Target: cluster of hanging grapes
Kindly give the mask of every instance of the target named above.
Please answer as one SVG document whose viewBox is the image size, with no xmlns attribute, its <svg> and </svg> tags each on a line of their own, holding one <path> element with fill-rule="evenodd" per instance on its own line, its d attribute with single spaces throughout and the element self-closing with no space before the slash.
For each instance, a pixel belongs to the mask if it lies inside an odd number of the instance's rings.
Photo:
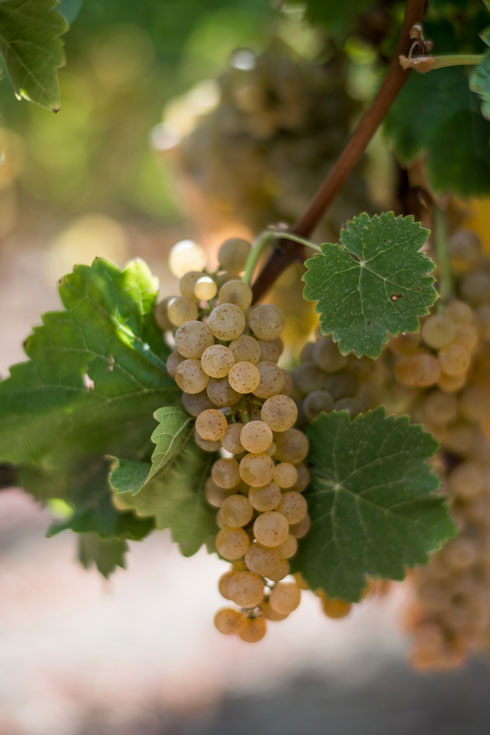
<svg viewBox="0 0 490 735">
<path fill-rule="evenodd" d="M 279 44 L 260 55 L 248 49 L 238 49 L 231 56 L 229 67 L 218 80 L 218 100 L 214 109 L 196 119 L 195 128 L 182 139 L 173 157 L 182 172 L 206 194 L 206 211 L 211 210 L 225 218 L 240 210 L 240 221 L 255 231 L 282 220 L 291 221 L 300 216 L 309 202 L 325 172 L 336 160 L 339 148 L 348 136 L 351 122 L 357 113 L 358 104 L 349 97 L 347 90 L 347 65 L 341 53 L 331 48 L 324 49 L 322 64 L 316 64 L 297 57 L 285 44 Z M 340 224 L 367 207 L 366 186 L 357 172 L 349 177 L 341 194 L 334 202 L 322 224 L 321 236 L 330 239 L 337 236 Z"/>
<path fill-rule="evenodd" d="M 352 417 L 382 403 L 391 414 L 409 414 L 414 422 L 420 423 L 439 440 L 441 448 L 436 458 L 436 468 L 441 478 L 442 491 L 448 495 L 451 512 L 459 528 L 459 535 L 411 575 L 414 597 L 407 616 L 413 636 L 412 661 L 417 668 L 447 668 L 460 664 L 471 651 L 488 645 L 490 637 L 490 258 L 482 254 L 480 242 L 472 232 L 458 230 L 448 241 L 448 252 L 453 272 L 453 296 L 436 307 L 436 312 L 424 319 L 419 333 L 407 333 L 391 339 L 378 361 L 341 355 L 336 345 L 328 338 L 319 336 L 303 347 L 300 365 L 292 371 L 294 385 L 292 395 L 297 400 L 300 426 L 315 419 L 321 411 L 347 410 Z"/>
<path fill-rule="evenodd" d="M 195 441 L 203 450 L 221 454 L 214 463 L 204 491 L 208 502 L 218 508 L 216 548 L 221 557 L 232 562 L 232 568 L 220 579 L 219 588 L 223 596 L 239 606 L 222 608 L 215 616 L 215 625 L 223 634 L 237 633 L 243 641 L 259 641 L 266 633 L 266 620 L 283 620 L 300 604 L 301 588 L 296 581 L 283 581 L 290 573 L 289 559 L 296 553 L 298 540 L 307 533 L 310 524 L 304 492 L 309 482 L 309 473 L 303 461 L 308 453 L 308 439 L 294 425 L 297 418 L 296 402 L 289 396 L 292 386 L 290 375 L 276 364 L 282 350 L 281 336 L 285 318 L 276 305 L 266 303 L 251 308 L 252 290 L 240 277 L 250 250 L 250 243 L 240 239 L 230 239 L 223 243 L 218 253 L 219 269 L 214 275 L 190 269 L 180 279 L 181 295 L 161 302 L 156 308 L 156 320 L 162 328 L 175 330 L 175 349 L 167 360 L 167 369 L 183 392 L 183 406 L 195 419 Z"/>
</svg>

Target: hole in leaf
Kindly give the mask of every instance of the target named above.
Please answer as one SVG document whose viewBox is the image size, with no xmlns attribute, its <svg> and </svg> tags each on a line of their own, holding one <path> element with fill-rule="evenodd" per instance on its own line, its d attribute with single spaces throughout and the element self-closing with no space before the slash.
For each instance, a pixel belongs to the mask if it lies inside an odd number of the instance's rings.
<svg viewBox="0 0 490 735">
<path fill-rule="evenodd" d="M 95 384 L 88 374 L 89 373 L 84 373 L 82 377 L 84 386 L 87 391 L 94 390 L 95 386 Z"/>
<path fill-rule="evenodd" d="M 392 302 L 395 302 L 401 299 L 404 296 L 401 294 L 394 294 L 390 296 Z"/>
<path fill-rule="evenodd" d="M 110 353 L 108 360 L 109 363 L 107 368 L 109 372 L 112 372 L 114 367 L 114 356 L 111 354 Z"/>
</svg>

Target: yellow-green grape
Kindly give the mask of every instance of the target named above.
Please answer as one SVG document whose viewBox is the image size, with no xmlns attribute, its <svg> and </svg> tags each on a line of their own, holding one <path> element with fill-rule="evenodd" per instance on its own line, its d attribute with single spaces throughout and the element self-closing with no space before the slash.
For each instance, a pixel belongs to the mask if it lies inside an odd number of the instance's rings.
<svg viewBox="0 0 490 735">
<path fill-rule="evenodd" d="M 285 583 L 281 582 L 274 587 L 271 591 L 269 600 L 272 608 L 281 614 L 286 615 L 292 612 L 299 606 L 301 598 L 301 588 L 294 582 Z"/>
<path fill-rule="evenodd" d="M 272 481 L 274 465 L 272 458 L 266 454 L 248 454 L 243 457 L 240 462 L 239 469 L 240 475 L 243 481 L 248 485 L 252 487 L 260 487 L 268 484 Z"/>
<path fill-rule="evenodd" d="M 196 298 L 200 301 L 208 301 L 212 299 L 216 296 L 217 290 L 217 286 L 214 280 L 209 276 L 205 275 L 201 275 L 199 279 L 196 282 L 194 288 L 194 294 Z"/>
<path fill-rule="evenodd" d="M 322 337 L 313 345 L 312 355 L 312 359 L 316 365 L 326 372 L 335 372 L 345 366 L 347 361 L 347 357 L 343 356 L 340 352 L 338 347 L 330 338 Z"/>
<path fill-rule="evenodd" d="M 451 425 L 444 435 L 444 448 L 457 454 L 462 455 L 466 455 L 470 454 L 475 444 L 477 436 L 477 430 L 474 425 L 461 422 L 460 423 Z"/>
<path fill-rule="evenodd" d="M 282 340 L 279 338 L 270 341 L 259 340 L 259 344 L 261 351 L 261 360 L 263 361 L 272 362 L 276 363 L 279 359 L 283 350 Z"/>
<path fill-rule="evenodd" d="M 479 269 L 473 270 L 464 275 L 460 283 L 460 293 L 465 300 L 473 304 L 488 301 L 488 296 L 490 292 L 490 275 L 480 268 Z"/>
<path fill-rule="evenodd" d="M 189 271 L 201 271 L 206 265 L 206 255 L 203 249 L 195 242 L 187 239 L 177 242 L 171 249 L 169 253 L 168 260 L 169 269 L 175 277 L 180 278 Z"/>
<path fill-rule="evenodd" d="M 282 615 L 273 609 L 270 604 L 269 600 L 265 600 L 261 603 L 260 608 L 265 618 L 271 621 L 278 622 L 286 619 L 289 615 Z"/>
<path fill-rule="evenodd" d="M 246 240 L 239 238 L 230 238 L 222 243 L 218 252 L 218 262 L 221 268 L 226 271 L 235 275 L 241 273 L 245 268 L 246 262 L 251 250 L 251 244 Z"/>
<path fill-rule="evenodd" d="M 243 426 L 240 436 L 240 441 L 245 450 L 255 454 L 259 454 L 267 451 L 271 445 L 273 440 L 273 435 L 269 426 L 261 421 L 251 421 Z"/>
<path fill-rule="evenodd" d="M 473 313 L 471 307 L 463 301 L 455 300 L 449 303 L 446 308 L 446 316 L 450 318 L 455 324 L 460 323 L 471 322 L 473 318 Z"/>
<path fill-rule="evenodd" d="M 196 444 L 204 451 L 213 453 L 217 452 L 220 448 L 220 441 L 212 441 L 203 439 L 197 432 L 194 427 L 194 439 Z"/>
<path fill-rule="evenodd" d="M 434 356 L 428 353 L 419 353 L 419 354 L 400 357 L 395 364 L 394 370 L 395 375 L 399 382 L 406 386 L 429 387 L 438 382 L 440 375 L 442 366 Z M 446 349 L 452 349 L 452 345 Z"/>
<path fill-rule="evenodd" d="M 226 282 L 220 289 L 218 297 L 218 303 L 232 303 L 244 310 L 248 308 L 252 301 L 252 291 L 249 285 L 238 279 L 233 279 Z"/>
<path fill-rule="evenodd" d="M 265 547 L 257 543 L 252 543 L 247 550 L 244 559 L 248 569 L 252 572 L 259 575 L 268 577 L 275 569 L 279 563 L 281 558 L 277 550 Z"/>
<path fill-rule="evenodd" d="M 285 432 L 276 434 L 275 436 L 276 448 L 276 458 L 280 461 L 290 462 L 295 465 L 301 463 L 307 456 L 309 449 L 309 443 L 305 434 L 298 429 L 292 428 Z"/>
<path fill-rule="evenodd" d="M 248 335 L 242 335 L 234 340 L 228 345 L 233 354 L 235 362 L 240 362 L 245 361 L 257 364 L 261 358 L 261 350 L 260 343 L 254 338 Z"/>
<path fill-rule="evenodd" d="M 285 559 L 291 558 L 297 553 L 298 543 L 296 538 L 293 534 L 288 534 L 287 538 L 277 547 L 277 551 L 280 556 Z"/>
<path fill-rule="evenodd" d="M 227 526 L 234 527 L 242 527 L 247 525 L 253 517 L 253 509 L 249 501 L 244 495 L 234 494 L 226 498 L 223 502 L 221 508 L 221 516 Z"/>
<path fill-rule="evenodd" d="M 213 309 L 210 314 L 208 324 L 214 336 L 218 339 L 228 341 L 237 339 L 243 331 L 246 323 L 243 311 L 238 307 L 233 304 L 220 304 Z"/>
<path fill-rule="evenodd" d="M 465 500 L 472 500 L 480 495 L 484 487 L 484 476 L 478 464 L 472 461 L 469 461 L 458 464 L 450 474 L 448 480 L 448 487 L 453 497 Z"/>
<path fill-rule="evenodd" d="M 302 348 L 300 352 L 300 363 L 313 362 L 313 355 L 316 342 L 308 341 L 310 342 L 305 343 Z"/>
<path fill-rule="evenodd" d="M 305 363 L 293 369 L 292 374 L 294 384 L 298 391 L 306 395 L 312 392 L 322 390 L 325 384 L 325 373 L 319 366 L 314 363 Z"/>
<path fill-rule="evenodd" d="M 172 351 L 166 361 L 166 368 L 169 375 L 173 378 L 175 378 L 177 368 L 186 358 L 181 355 L 178 351 Z"/>
<path fill-rule="evenodd" d="M 310 393 L 304 398 L 303 405 L 303 412 L 308 421 L 314 421 L 323 412 L 328 413 L 333 410 L 334 403 L 331 395 L 327 391 L 321 390 L 315 390 Z"/>
<path fill-rule="evenodd" d="M 214 507 L 219 508 L 221 507 L 225 499 L 229 496 L 232 491 L 219 487 L 210 476 L 206 481 L 205 485 L 204 490 L 205 497 L 208 503 Z"/>
<path fill-rule="evenodd" d="M 198 314 L 198 307 L 197 303 L 182 296 L 178 296 L 170 299 L 167 305 L 167 312 L 169 320 L 173 325 L 178 327 L 190 320 L 197 320 Z"/>
<path fill-rule="evenodd" d="M 248 316 L 248 322 L 251 329 L 255 336 L 260 340 L 270 341 L 279 337 L 285 326 L 285 318 L 281 310 L 273 304 L 260 304 L 252 309 Z"/>
<path fill-rule="evenodd" d="M 260 375 L 260 382 L 253 392 L 257 397 L 265 399 L 281 393 L 284 386 L 284 374 L 286 373 L 273 362 L 267 361 L 261 361 L 256 365 Z"/>
<path fill-rule="evenodd" d="M 441 369 L 445 374 L 454 377 L 458 376 L 465 373 L 469 367 L 471 356 L 470 352 L 463 346 L 457 343 L 453 343 L 439 353 L 439 361 Z"/>
<path fill-rule="evenodd" d="M 410 355 L 417 354 L 420 350 L 420 342 L 421 338 L 419 332 L 415 333 L 410 333 L 408 332 L 400 334 L 397 338 L 391 337 L 389 341 L 389 348 L 392 353 L 398 356 Z"/>
<path fill-rule="evenodd" d="M 424 416 L 429 423 L 439 425 L 445 425 L 457 417 L 458 409 L 458 402 L 455 397 L 436 390 L 428 395 L 424 402 L 423 407 Z"/>
<path fill-rule="evenodd" d="M 326 616 L 333 619 L 339 619 L 345 617 L 350 611 L 352 607 L 351 603 L 335 598 L 331 599 L 324 595 L 320 595 L 322 610 Z"/>
<path fill-rule="evenodd" d="M 229 587 L 230 582 L 233 577 L 237 572 L 235 569 L 231 569 L 231 570 L 225 573 L 219 578 L 218 583 L 218 588 L 221 595 L 223 598 L 232 600 L 231 599 Z"/>
<path fill-rule="evenodd" d="M 253 363 L 243 361 L 234 364 L 230 370 L 228 376 L 228 380 L 233 390 L 241 394 L 246 394 L 251 393 L 256 389 L 260 382 L 260 374 L 257 368 Z"/>
<path fill-rule="evenodd" d="M 297 480 L 298 474 L 296 467 L 292 464 L 287 462 L 283 462 L 275 465 L 274 469 L 273 480 L 280 488 L 291 488 Z"/>
<path fill-rule="evenodd" d="M 304 492 L 310 483 L 311 477 L 310 473 L 308 469 L 303 463 L 296 465 L 297 473 L 297 479 L 291 489 L 297 492 Z"/>
<path fill-rule="evenodd" d="M 470 352 L 473 352 L 479 340 L 479 335 L 477 327 L 469 322 L 464 324 L 456 324 L 454 342 L 465 348 Z"/>
<path fill-rule="evenodd" d="M 226 450 L 233 454 L 242 454 L 245 450 L 241 443 L 240 438 L 241 431 L 243 427 L 242 423 L 236 422 L 238 423 L 233 423 L 228 426 L 226 434 L 221 440 L 221 446 Z"/>
<path fill-rule="evenodd" d="M 186 411 L 192 416 L 196 417 L 203 411 L 214 406 L 213 405 L 205 391 L 195 394 L 182 393 L 182 403 Z"/>
<path fill-rule="evenodd" d="M 216 612 L 214 619 L 215 626 L 218 631 L 226 635 L 238 633 L 241 624 L 244 617 L 242 613 L 233 608 L 222 608 Z"/>
<path fill-rule="evenodd" d="M 291 428 L 294 424 L 297 418 L 298 411 L 295 402 L 288 396 L 279 394 L 267 399 L 264 403 L 261 409 L 261 417 L 264 422 L 269 425 L 273 432 L 283 432 Z"/>
<path fill-rule="evenodd" d="M 219 410 L 210 408 L 204 411 L 197 417 L 195 426 L 198 433 L 202 438 L 211 441 L 219 441 L 225 436 L 228 425 L 226 418 Z"/>
<path fill-rule="evenodd" d="M 203 371 L 199 360 L 191 359 L 186 359 L 178 365 L 175 374 L 175 380 L 180 389 L 186 393 L 195 394 L 202 392 L 207 386 L 210 378 Z"/>
<path fill-rule="evenodd" d="M 264 582 L 260 576 L 249 571 L 241 571 L 236 573 L 230 581 L 229 586 L 229 593 L 234 603 L 244 608 L 252 608 L 260 604 L 263 599 L 264 593 Z"/>
<path fill-rule="evenodd" d="M 227 489 L 235 488 L 239 483 L 240 479 L 239 466 L 237 461 L 232 458 L 220 458 L 214 463 L 211 471 L 211 475 L 215 483 L 220 487 Z"/>
<path fill-rule="evenodd" d="M 288 491 L 283 493 L 280 505 L 278 507 L 278 512 L 282 513 L 290 524 L 297 524 L 307 515 L 307 503 L 303 495 L 294 491 Z"/>
<path fill-rule="evenodd" d="M 272 482 L 264 486 L 254 487 L 250 488 L 248 496 L 250 502 L 253 508 L 261 512 L 270 511 L 275 510 L 281 501 L 281 490 L 276 484 Z"/>
<path fill-rule="evenodd" d="M 209 382 L 207 386 L 207 395 L 213 404 L 219 407 L 230 407 L 236 404 L 241 399 L 241 395 L 235 391 L 233 389 L 230 385 L 227 377 L 219 379 L 208 378 Z"/>
<path fill-rule="evenodd" d="M 454 323 L 449 317 L 438 314 L 433 314 L 424 321 L 421 328 L 421 334 L 422 338 L 427 345 L 434 349 L 439 350 L 449 345 L 454 339 L 456 331 Z"/>
<path fill-rule="evenodd" d="M 270 446 L 266 451 L 266 455 L 267 454 L 272 457 L 274 457 L 276 452 L 276 445 L 274 441 L 273 441 Z M 255 419 L 258 420 L 260 419 Z"/>
<path fill-rule="evenodd" d="M 200 358 L 203 353 L 214 341 L 213 336 L 208 326 L 197 320 L 191 320 L 181 325 L 177 330 L 175 337 L 175 344 L 179 353 L 186 358 L 196 359 Z"/>
<path fill-rule="evenodd" d="M 246 552 L 250 543 L 249 536 L 243 528 L 223 528 L 218 533 L 216 537 L 216 548 L 219 554 L 224 558 L 230 561 L 241 559 Z"/>
<path fill-rule="evenodd" d="M 297 572 L 294 574 L 294 578 L 300 589 L 305 590 L 309 590 L 310 588 L 308 584 L 304 578 L 303 577 L 301 573 Z"/>
<path fill-rule="evenodd" d="M 278 563 L 276 567 L 267 575 L 268 579 L 274 582 L 279 582 L 283 579 L 290 574 L 290 566 L 289 562 L 285 559 L 281 558 Z"/>
<path fill-rule="evenodd" d="M 258 617 L 245 617 L 242 621 L 238 631 L 238 634 L 241 640 L 248 643 L 254 643 L 260 641 L 265 636 L 267 629 L 266 619 L 262 616 Z"/>
<path fill-rule="evenodd" d="M 462 416 L 469 421 L 479 422 L 490 414 L 490 394 L 478 385 L 470 385 L 463 390 L 459 396 L 458 400 L 459 410 Z M 454 398 L 451 396 L 445 396 L 448 398 Z"/>
<path fill-rule="evenodd" d="M 480 256 L 481 250 L 481 244 L 479 239 L 476 234 L 470 231 L 461 229 L 454 232 L 449 239 L 447 246 L 449 256 L 455 267 L 464 269 L 476 264 Z"/>
<path fill-rule="evenodd" d="M 201 271 L 189 271 L 183 275 L 180 279 L 179 283 L 179 287 L 181 295 L 194 302 L 196 299 L 194 292 L 194 287 L 198 279 L 203 275 Z"/>
<path fill-rule="evenodd" d="M 172 330 L 173 326 L 168 317 L 168 303 L 172 297 L 166 297 L 157 304 L 154 310 L 154 315 L 155 321 L 159 328 L 163 331 L 167 331 Z"/>
<path fill-rule="evenodd" d="M 235 361 L 233 354 L 229 348 L 223 345 L 213 344 L 205 349 L 201 356 L 201 366 L 206 374 L 213 378 L 223 378 L 227 376 Z"/>
<path fill-rule="evenodd" d="M 461 373 L 460 375 L 452 376 L 446 375 L 445 373 L 441 373 L 437 384 L 440 390 L 446 393 L 453 393 L 457 391 L 465 384 L 466 380 L 466 373 Z"/>
<path fill-rule="evenodd" d="M 284 515 L 276 511 L 267 511 L 259 515 L 254 522 L 253 529 L 254 535 L 259 543 L 267 547 L 277 547 L 286 539 L 289 533 L 289 524 Z"/>
<path fill-rule="evenodd" d="M 311 525 L 311 521 L 310 517 L 307 513 L 300 522 L 290 525 L 290 533 L 297 539 L 301 539 L 307 534 L 310 529 Z"/>
</svg>

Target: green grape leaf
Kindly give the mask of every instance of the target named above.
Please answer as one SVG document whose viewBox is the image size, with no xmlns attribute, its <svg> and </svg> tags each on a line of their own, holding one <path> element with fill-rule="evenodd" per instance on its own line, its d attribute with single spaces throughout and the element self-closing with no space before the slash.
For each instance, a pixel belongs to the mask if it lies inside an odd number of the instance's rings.
<svg viewBox="0 0 490 735">
<path fill-rule="evenodd" d="M 157 529 L 170 529 L 174 540 L 178 543 L 184 556 L 193 555 L 204 543 L 210 552 L 214 550 L 214 540 L 217 530 L 215 517 L 216 511 L 209 506 L 204 495 L 204 486 L 216 456 L 200 449 L 193 440 L 193 419 L 182 410 L 174 407 L 165 407 L 156 411 L 154 415 L 159 424 L 151 436 L 155 446 L 151 463 L 115 458 L 109 481 L 114 491 L 114 501 L 118 508 L 132 510 L 140 517 L 153 519 Z"/>
<path fill-rule="evenodd" d="M 30 361 L 14 366 L 9 378 L 0 383 L 0 461 L 16 464 L 21 485 L 41 502 L 60 497 L 72 508 L 72 516 L 51 525 L 49 536 L 68 528 L 80 533 L 96 533 L 99 538 L 141 539 L 155 527 L 152 518 L 139 518 L 129 509 L 116 509 L 107 480 L 109 466 L 105 455 L 120 454 L 132 460 L 146 460 L 151 450 L 150 435 L 155 425 L 152 412 L 163 404 L 171 405 L 179 401 L 179 390 L 166 371 L 164 362 L 169 352 L 151 315 L 158 291 L 156 282 L 143 261 L 132 262 L 123 271 L 103 259 L 96 259 L 91 266 L 76 266 L 73 273 L 61 279 L 59 291 L 65 310 L 46 314 L 42 323 L 24 343 Z"/>
<path fill-rule="evenodd" d="M 384 128 L 386 134 L 393 144 L 397 154 L 403 162 L 410 162 L 424 151 L 426 169 L 429 182 L 436 192 L 450 192 L 464 197 L 484 195 L 490 193 L 490 149 L 489 145 L 490 123 L 482 117 L 478 97 L 470 89 L 468 83 L 468 72 L 455 67 L 436 70 L 424 75 L 411 74 L 385 119 Z"/>
<path fill-rule="evenodd" d="M 43 322 L 24 343 L 30 361 L 13 366 L 10 377 L 0 383 L 0 461 L 20 464 L 32 462 L 49 468 L 66 466 L 86 461 L 89 457 L 116 453 L 134 459 L 145 459 L 150 448 L 149 436 L 154 427 L 153 412 L 158 406 L 175 404 L 179 399 L 179 389 L 166 372 L 164 361 L 168 351 L 153 322 L 152 313 L 158 287 L 142 261 L 135 261 L 122 270 L 102 259 L 96 259 L 91 266 L 76 266 L 74 272 L 61 280 L 59 291 L 65 310 L 44 315 Z"/>
<path fill-rule="evenodd" d="M 347 0 L 342 3 L 325 2 L 325 0 L 307 0 L 306 5 L 306 18 L 313 23 L 319 24 L 328 30 L 329 34 L 340 40 L 344 40 L 346 36 L 354 30 L 360 23 L 360 16 L 365 12 L 372 8 L 373 4 L 372 0 Z"/>
<path fill-rule="evenodd" d="M 490 51 L 487 51 L 482 60 L 470 73 L 470 89 L 474 92 L 481 98 L 481 112 L 484 118 L 490 121 Z M 487 46 L 490 46 L 490 25 L 480 33 L 480 37 Z"/>
<path fill-rule="evenodd" d="M 305 285 L 304 294 L 306 300 L 318 302 L 316 309 L 320 314 L 320 327 L 323 334 L 332 334 L 343 355 L 353 351 L 358 358 L 363 355 L 373 358 L 379 357 L 382 346 L 391 334 L 419 329 L 418 317 L 426 314 L 437 297 L 432 276 L 428 275 L 434 269 L 434 263 L 419 251 L 430 233 L 411 217 L 395 217 L 392 212 L 371 217 L 364 213 L 352 220 L 341 230 L 340 245 L 323 244 L 321 253 L 306 261 Z"/>
<path fill-rule="evenodd" d="M 102 539 L 94 533 L 84 533 L 79 536 L 78 543 L 78 558 L 83 567 L 88 569 L 94 564 L 99 571 L 106 578 L 119 567 L 125 568 L 125 563 L 124 559 L 125 553 L 128 549 L 126 541 L 119 539 Z"/>
<path fill-rule="evenodd" d="M 310 445 L 309 461 L 312 480 L 306 495 L 312 523 L 309 533 L 301 542 L 294 563 L 295 570 L 300 571 L 312 589 L 322 588 L 329 597 L 358 602 L 366 582 L 365 575 L 387 579 L 402 580 L 405 574 L 405 568 L 427 562 L 429 553 L 438 549 L 457 532 L 444 504 L 444 497 L 433 492 L 439 487 L 438 477 L 427 463 L 438 447 L 437 442 L 419 426 L 410 424 L 408 417 L 386 417 L 382 407 L 351 420 L 346 412 L 323 414 L 307 428 Z"/>
<path fill-rule="evenodd" d="M 56 70 L 63 65 L 65 61 L 61 37 L 68 28 L 66 21 L 55 9 L 58 5 L 58 0 L 0 0 L 0 50 L 17 97 L 31 101 L 57 112 L 60 106 L 60 94 Z"/>
</svg>

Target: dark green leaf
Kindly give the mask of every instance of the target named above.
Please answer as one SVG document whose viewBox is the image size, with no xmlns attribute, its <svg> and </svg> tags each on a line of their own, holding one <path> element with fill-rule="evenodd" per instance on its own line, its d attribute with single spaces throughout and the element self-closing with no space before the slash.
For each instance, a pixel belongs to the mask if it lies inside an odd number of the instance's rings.
<svg viewBox="0 0 490 735">
<path fill-rule="evenodd" d="M 183 410 L 174 408 L 162 408 L 154 413 L 159 424 L 151 437 L 156 446 L 152 458 L 152 464 L 122 459 L 116 459 L 109 481 L 115 493 L 114 501 L 119 509 L 131 509 L 139 516 L 153 518 L 156 527 L 160 529 L 170 528 L 173 538 L 179 545 L 183 554 L 187 556 L 196 552 L 205 543 L 210 551 L 214 550 L 214 540 L 217 530 L 214 511 L 207 503 L 204 496 L 204 485 L 209 474 L 215 455 L 204 452 L 193 441 L 193 421 Z"/>
<path fill-rule="evenodd" d="M 95 565 L 101 574 L 106 578 L 115 570 L 117 566 L 125 568 L 124 554 L 128 549 L 126 541 L 118 539 L 102 539 L 94 533 L 84 533 L 79 536 L 78 545 L 78 558 L 81 564 L 87 569 Z"/>
<path fill-rule="evenodd" d="M 67 24 L 63 17 L 54 10 L 58 4 L 57 0 L 0 0 L 0 50 L 2 54 L 17 97 L 32 101 L 54 111 L 59 110 L 60 98 L 57 74 L 57 69 L 64 64 L 63 44 L 60 37 L 67 29 Z"/>
<path fill-rule="evenodd" d="M 407 417 L 385 417 L 384 410 L 380 408 L 351 420 L 345 411 L 323 414 L 309 427 L 308 432 L 311 447 L 309 457 L 312 480 L 307 496 L 312 525 L 308 535 L 301 542 L 294 566 L 305 578 L 312 589 L 322 588 L 329 597 L 358 601 L 365 584 L 365 575 L 398 580 L 404 579 L 405 568 L 427 562 L 429 553 L 439 548 L 457 532 L 445 506 L 443 497 L 433 492 L 439 485 L 439 479 L 427 463 L 438 447 L 437 442 L 419 426 L 411 425 Z"/>
<path fill-rule="evenodd" d="M 341 231 L 340 245 L 322 244 L 322 253 L 306 261 L 306 267 L 304 296 L 308 300 L 317 302 L 322 334 L 332 334 L 343 354 L 353 351 L 358 356 L 365 355 L 376 358 L 389 334 L 407 331 L 417 331 L 419 327 L 418 317 L 426 314 L 438 295 L 433 286 L 434 279 L 428 275 L 434 268 L 433 262 L 419 251 L 430 234 L 410 217 L 395 217 L 392 212 L 370 217 L 364 213 L 350 221 Z"/>
<path fill-rule="evenodd" d="M 385 120 L 385 132 L 391 140 L 400 159 L 405 162 L 411 161 L 424 151 L 426 155 L 426 167 L 430 184 L 438 192 L 449 191 L 461 196 L 484 195 L 490 193 L 490 149 L 489 145 L 490 123 L 481 117 L 478 97 L 469 89 L 467 72 L 457 67 L 437 70 L 424 75 L 411 74 Z"/>
</svg>

